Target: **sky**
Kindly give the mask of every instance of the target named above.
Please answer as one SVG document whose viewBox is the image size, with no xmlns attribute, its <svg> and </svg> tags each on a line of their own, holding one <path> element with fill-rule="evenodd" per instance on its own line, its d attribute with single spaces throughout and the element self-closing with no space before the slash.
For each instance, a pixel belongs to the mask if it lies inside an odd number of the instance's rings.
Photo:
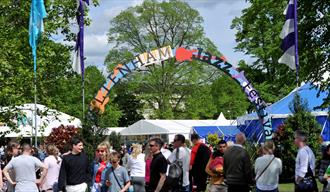
<svg viewBox="0 0 330 192">
<path fill-rule="evenodd" d="M 203 27 L 204 25 L 204 31 L 207 37 L 210 38 L 217 47 L 220 52 L 224 54 L 230 63 L 237 65 L 238 61 L 242 59 L 249 61 L 250 57 L 240 52 L 235 52 L 234 48 L 237 44 L 235 40 L 235 30 L 230 28 L 231 23 L 234 18 L 241 16 L 241 11 L 250 5 L 244 0 L 185 0 L 192 8 L 197 9 L 204 20 Z M 121 12 L 129 7 L 141 4 L 144 0 L 99 0 L 99 7 L 90 6 L 89 16 L 92 20 L 91 25 L 85 28 L 85 51 L 86 63 L 89 65 L 96 65 L 101 71 L 105 72 L 104 60 L 111 47 L 107 40 L 107 35 L 110 25 L 110 20 Z"/>
</svg>

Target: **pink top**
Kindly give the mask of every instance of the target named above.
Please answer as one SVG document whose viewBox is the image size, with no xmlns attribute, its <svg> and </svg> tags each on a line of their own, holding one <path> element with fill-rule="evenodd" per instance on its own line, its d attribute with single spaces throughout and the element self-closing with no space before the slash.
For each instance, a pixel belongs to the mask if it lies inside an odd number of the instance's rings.
<svg viewBox="0 0 330 192">
<path fill-rule="evenodd" d="M 150 182 L 150 168 L 152 160 L 152 156 L 151 158 L 146 159 L 146 164 L 145 177 L 145 181 L 146 183 Z"/>
<path fill-rule="evenodd" d="M 42 190 L 45 190 L 52 189 L 54 183 L 58 181 L 58 178 L 61 164 L 62 160 L 59 156 L 57 161 L 55 157 L 56 156 L 51 155 L 46 158 L 45 157 L 44 163 L 48 168 L 47 173 L 45 177 L 44 181 L 42 185 Z"/>
</svg>

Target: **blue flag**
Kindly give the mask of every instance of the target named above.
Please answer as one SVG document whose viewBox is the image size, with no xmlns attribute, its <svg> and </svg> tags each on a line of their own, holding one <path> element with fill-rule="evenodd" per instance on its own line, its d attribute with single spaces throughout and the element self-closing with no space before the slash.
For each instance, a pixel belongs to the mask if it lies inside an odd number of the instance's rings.
<svg viewBox="0 0 330 192">
<path fill-rule="evenodd" d="M 36 72 L 36 52 L 39 36 L 40 38 L 41 34 L 44 30 L 43 24 L 43 20 L 46 16 L 47 15 L 44 4 L 44 0 L 32 0 L 31 5 L 30 15 L 29 32 L 29 42 L 32 49 L 32 54 L 34 61 L 34 72 Z"/>
</svg>

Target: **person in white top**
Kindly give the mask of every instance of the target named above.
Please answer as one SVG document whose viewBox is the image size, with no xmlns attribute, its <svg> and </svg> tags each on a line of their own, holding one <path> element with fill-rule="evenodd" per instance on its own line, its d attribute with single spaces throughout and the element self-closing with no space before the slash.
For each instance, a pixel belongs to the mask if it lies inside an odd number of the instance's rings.
<svg viewBox="0 0 330 192">
<path fill-rule="evenodd" d="M 256 159 L 255 167 L 256 181 L 257 192 L 278 192 L 279 175 L 282 173 L 282 163 L 281 159 L 275 157 L 273 154 L 275 147 L 274 143 L 271 141 L 266 141 L 262 147 L 263 156 L 260 157 Z"/>
<path fill-rule="evenodd" d="M 177 134 L 174 139 L 173 144 L 174 148 L 175 148 L 167 160 L 168 160 L 169 164 L 174 163 L 176 159 L 176 154 L 178 149 L 179 151 L 178 157 L 182 162 L 183 177 L 182 178 L 182 192 L 189 192 L 189 168 L 190 158 L 190 154 L 189 150 L 185 147 L 185 138 L 183 135 L 179 134 Z"/>
<path fill-rule="evenodd" d="M 133 186 L 134 190 L 134 192 L 145 192 L 145 156 L 142 152 L 142 146 L 139 144 L 132 144 L 132 152 L 128 159 L 127 168 L 127 169 L 130 173 L 131 178 L 131 182 Z"/>
<path fill-rule="evenodd" d="M 170 150 L 165 148 L 165 144 L 164 144 L 160 151 L 161 151 L 161 152 L 166 159 L 169 159 L 167 158 L 171 155 L 171 151 Z"/>
<path fill-rule="evenodd" d="M 46 151 L 48 155 L 49 156 L 45 158 L 44 163 L 48 168 L 49 169 L 44 172 L 45 176 L 43 180 L 41 182 L 41 189 L 45 191 L 57 191 L 57 183 L 60 169 L 62 160 L 58 155 L 59 151 L 57 147 L 53 144 L 51 144 L 46 147 Z"/>
<path fill-rule="evenodd" d="M 295 191 L 297 192 L 304 191 L 306 190 L 300 190 L 298 186 L 298 185 L 303 179 L 306 175 L 314 177 L 313 178 L 314 189 L 310 191 L 318 191 L 316 181 L 314 175 L 315 177 L 315 156 L 313 152 L 310 147 L 306 145 L 307 139 L 307 134 L 300 130 L 295 131 L 295 138 L 294 142 L 297 147 L 299 148 L 298 153 L 296 158 L 295 171 Z"/>
</svg>

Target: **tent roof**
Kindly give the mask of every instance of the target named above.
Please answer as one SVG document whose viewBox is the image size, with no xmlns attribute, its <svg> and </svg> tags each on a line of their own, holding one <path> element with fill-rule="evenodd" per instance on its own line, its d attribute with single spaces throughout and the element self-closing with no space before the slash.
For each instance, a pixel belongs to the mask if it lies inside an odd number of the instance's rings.
<svg viewBox="0 0 330 192">
<path fill-rule="evenodd" d="M 61 125 L 72 125 L 76 127 L 81 127 L 81 122 L 79 119 L 59 111 L 53 109 L 49 109 L 49 108 L 43 105 L 37 104 L 37 110 L 41 112 L 42 115 L 37 115 L 38 136 L 48 136 L 51 132 L 53 128 L 57 128 Z M 34 113 L 34 104 L 29 103 L 17 106 L 13 109 L 14 111 L 18 111 L 25 115 L 27 121 L 25 125 L 22 124 L 18 126 L 18 132 L 9 132 L 5 137 L 17 137 L 21 136 L 26 137 L 31 137 L 31 132 L 34 127 L 35 122 Z M 0 132 L 10 131 L 10 128 L 6 125 L 2 125 L 4 126 L 0 126 Z M 1 110 L 3 111 L 8 110 L 12 110 L 7 107 L 2 107 Z M 13 120 L 13 122 L 17 122 L 17 120 Z M 34 134 L 34 129 L 33 134 Z"/>
<path fill-rule="evenodd" d="M 179 134 L 177 133 L 185 134 L 189 134 L 194 126 L 204 126 L 217 125 L 217 120 L 141 120 L 121 131 L 120 133 L 125 136 L 132 135 L 145 135 L 166 134 Z"/>
<path fill-rule="evenodd" d="M 317 97 L 318 92 L 319 90 L 313 87 L 313 84 L 309 83 L 307 83 L 294 90 L 293 91 L 283 98 L 282 99 L 267 107 L 266 110 L 273 118 L 285 118 L 290 114 L 292 114 L 289 107 L 291 102 L 294 100 L 294 96 L 297 91 L 300 95 L 302 99 L 307 100 L 309 109 L 315 116 L 322 115 L 327 115 L 327 113 L 329 109 L 314 109 L 317 107 L 321 105 L 323 105 L 322 104 L 329 93 L 329 91 L 321 92 L 319 97 Z M 239 116 L 239 121 L 244 120 L 258 119 L 256 112 L 240 117 Z"/>
<path fill-rule="evenodd" d="M 232 139 L 230 138 L 236 137 L 234 136 L 240 132 L 237 126 L 194 126 L 194 131 L 198 133 L 198 135 L 204 138 L 207 138 L 207 135 L 209 134 L 213 134 L 217 133 L 220 136 L 225 136 L 223 137 Z"/>
</svg>

